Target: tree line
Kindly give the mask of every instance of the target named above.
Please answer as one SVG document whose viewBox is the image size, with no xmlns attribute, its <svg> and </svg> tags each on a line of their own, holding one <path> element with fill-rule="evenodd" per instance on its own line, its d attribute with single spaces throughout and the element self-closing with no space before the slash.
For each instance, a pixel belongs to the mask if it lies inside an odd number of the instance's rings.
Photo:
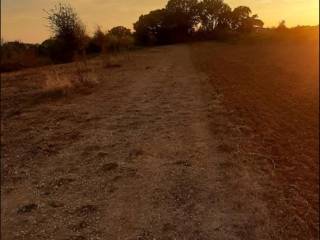
<svg viewBox="0 0 320 240">
<path fill-rule="evenodd" d="M 226 3 L 222 0 L 169 0 L 165 8 L 152 11 L 148 14 L 140 16 L 139 20 L 134 24 L 135 36 L 137 42 L 144 45 L 157 44 L 163 44 L 179 42 L 197 38 L 212 39 L 220 37 L 225 38 L 231 35 L 252 32 L 258 28 L 262 28 L 264 24 L 262 20 L 258 19 L 258 15 L 252 15 L 250 7 L 244 6 L 240 6 L 233 9 Z"/>
<path fill-rule="evenodd" d="M 41 45 L 41 49 L 43 53 L 49 55 L 55 62 L 67 62 L 72 61 L 75 57 L 80 56 L 80 57 L 86 54 L 99 53 L 107 51 L 118 51 L 124 48 L 130 48 L 134 42 L 133 36 L 130 29 L 128 29 L 122 26 L 118 26 L 113 28 L 107 32 L 103 32 L 99 25 L 91 38 L 86 32 L 85 26 L 82 22 L 73 8 L 69 4 L 63 3 L 58 3 L 55 7 L 48 11 L 46 11 L 50 29 L 53 33 L 53 37 L 45 41 Z"/>
<path fill-rule="evenodd" d="M 86 33 L 85 27 L 78 16 L 75 11 L 70 5 L 59 3 L 52 9 L 46 12 L 49 25 L 54 37 L 46 41 L 42 45 L 42 50 L 46 53 L 54 60 L 60 62 L 66 62 L 72 60 L 75 54 L 96 53 L 107 51 L 117 51 L 131 47 L 135 44 L 144 45 L 164 44 L 180 42 L 201 37 L 206 39 L 215 37 L 219 35 L 225 37 L 231 33 L 246 33 L 254 31 L 255 29 L 263 26 L 263 22 L 255 15 L 251 15 L 250 7 L 240 6 L 232 10 L 229 5 L 222 0 L 169 0 L 165 8 L 152 11 L 146 15 L 142 15 L 134 25 L 134 33 L 124 27 L 120 26 L 116 27 L 105 33 L 98 27 L 91 39 Z"/>
<path fill-rule="evenodd" d="M 26 44 L 17 41 L 13 42 L 5 42 L 1 41 L 1 60 L 0 71 L 10 71 L 25 67 L 30 67 L 54 63 L 62 63 L 69 62 L 87 55 L 115 52 L 132 48 L 138 45 L 145 46 L 177 43 L 192 40 L 199 40 L 218 39 L 223 40 L 250 33 L 262 28 L 264 24 L 256 14 L 252 14 L 251 9 L 246 6 L 240 6 L 233 9 L 226 3 L 222 0 L 169 0 L 163 9 L 154 10 L 145 15 L 141 15 L 137 21 L 133 24 L 133 32 L 129 29 L 118 25 L 105 33 L 99 26 L 94 32 L 93 36 L 88 35 L 85 26 L 73 7 L 64 2 L 58 3 L 52 8 L 45 12 L 49 27 L 52 32 L 52 36 L 40 44 Z M 278 30 L 286 31 L 285 21 L 279 24 Z"/>
<path fill-rule="evenodd" d="M 90 55 L 105 52 L 113 52 L 130 49 L 134 44 L 134 37 L 130 29 L 120 26 L 115 27 L 110 30 L 105 32 L 98 26 L 93 35 L 89 36 L 83 23 L 73 7 L 69 4 L 65 2 L 61 2 L 56 4 L 53 8 L 45 11 L 46 17 L 52 36 L 44 41 L 40 44 L 26 44 L 19 41 L 7 42 L 1 41 L 1 59 L 0 70 L 1 72 L 17 70 L 26 67 L 31 67 L 55 63 L 64 63 L 73 61 L 77 59 L 83 59 L 86 55 Z"/>
</svg>

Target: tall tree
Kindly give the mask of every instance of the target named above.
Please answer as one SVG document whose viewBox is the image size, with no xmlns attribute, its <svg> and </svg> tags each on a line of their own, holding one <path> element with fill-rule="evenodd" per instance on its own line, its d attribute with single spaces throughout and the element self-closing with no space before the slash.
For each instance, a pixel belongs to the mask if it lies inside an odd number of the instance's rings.
<svg viewBox="0 0 320 240">
<path fill-rule="evenodd" d="M 163 34 L 165 28 L 164 24 L 167 14 L 165 9 L 158 9 L 160 10 L 151 11 L 149 14 L 140 16 L 139 20 L 134 24 L 135 34 L 136 38 L 140 44 L 145 44 L 149 45 L 154 44 L 162 44 Z"/>
<path fill-rule="evenodd" d="M 172 31 L 176 33 L 177 36 L 187 37 L 189 35 L 193 32 L 198 20 L 198 16 L 197 12 L 198 2 L 197 0 L 169 0 L 166 7 L 167 15 L 166 20 L 166 24 Z"/>
<path fill-rule="evenodd" d="M 105 41 L 105 35 L 103 31 L 102 31 L 100 26 L 97 26 L 97 27 L 94 33 L 92 38 L 90 40 L 86 50 L 87 50 L 88 53 L 99 53 L 104 51 Z"/>
<path fill-rule="evenodd" d="M 241 26 L 244 20 L 245 19 L 249 17 L 251 13 L 251 9 L 248 7 L 244 6 L 241 6 L 234 8 L 230 17 L 231 17 L 231 25 L 232 29 L 236 30 L 241 28 Z"/>
<path fill-rule="evenodd" d="M 249 7 L 243 6 L 239 6 L 232 11 L 231 16 L 231 25 L 232 29 L 237 31 L 240 32 L 248 32 L 252 31 L 256 28 L 258 27 L 262 27 L 264 24 L 262 20 L 258 19 L 258 15 L 254 15 L 250 16 L 251 14 L 251 10 Z"/>
<path fill-rule="evenodd" d="M 229 16 L 230 11 L 231 13 L 231 8 L 222 0 L 204 0 L 198 4 L 198 12 L 200 20 L 200 26 L 203 31 L 205 31 L 209 32 L 215 30 L 218 25 L 223 26 L 227 23 L 226 21 Z"/>
<path fill-rule="evenodd" d="M 189 39 L 192 35 L 192 34 L 200 29 L 200 33 L 199 36 L 210 37 L 221 36 L 223 37 L 228 35 L 223 33 L 233 32 L 248 32 L 252 31 L 256 28 L 263 26 L 263 22 L 259 19 L 257 15 L 251 15 L 251 11 L 249 7 L 243 6 L 238 7 L 233 10 L 222 0 L 204 0 L 200 1 L 196 0 L 169 0 L 165 9 L 152 11 L 146 15 L 142 15 L 134 25 L 136 39 L 141 43 L 146 44 L 154 43 L 155 44 L 179 42 Z"/>
<path fill-rule="evenodd" d="M 47 12 L 48 16 L 47 17 L 50 27 L 54 35 L 54 39 L 56 40 L 57 48 L 60 49 L 60 53 L 58 57 L 62 61 L 69 61 L 73 60 L 74 54 L 84 50 L 86 37 L 85 31 L 85 27 L 79 18 L 76 12 L 69 4 L 60 2 Z"/>
</svg>

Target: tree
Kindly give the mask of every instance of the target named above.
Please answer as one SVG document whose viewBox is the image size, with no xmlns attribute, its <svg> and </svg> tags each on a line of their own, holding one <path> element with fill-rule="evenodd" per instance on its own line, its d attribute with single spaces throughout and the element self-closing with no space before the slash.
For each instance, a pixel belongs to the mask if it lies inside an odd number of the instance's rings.
<svg viewBox="0 0 320 240">
<path fill-rule="evenodd" d="M 240 29 L 242 24 L 244 20 L 245 19 L 249 17 L 251 13 L 251 9 L 249 7 L 243 6 L 239 6 L 234 9 L 231 14 L 231 27 L 233 30 L 237 30 Z"/>
<path fill-rule="evenodd" d="M 101 29 L 100 25 L 99 27 L 98 25 L 94 33 L 92 38 L 89 41 L 89 43 L 86 50 L 89 53 L 99 53 L 104 51 L 105 43 L 106 36 L 105 35 Z"/>
<path fill-rule="evenodd" d="M 226 28 L 228 27 L 228 23 L 227 21 L 231 11 L 231 8 L 221 0 L 204 0 L 198 4 L 198 13 L 200 21 L 200 28 L 201 30 L 206 32 L 210 32 L 214 30 L 219 26 L 221 28 Z"/>
<path fill-rule="evenodd" d="M 131 48 L 134 43 L 134 40 L 130 29 L 127 28 L 122 26 L 118 26 L 111 29 L 106 36 L 106 44 L 108 49 L 112 51 L 119 51 L 123 49 L 127 49 Z"/>
<path fill-rule="evenodd" d="M 138 43 L 145 45 L 159 44 L 163 43 L 162 40 L 164 40 L 165 36 L 164 37 L 165 28 L 164 24 L 167 14 L 166 10 L 165 9 L 161 9 L 159 10 L 151 11 L 149 14 L 140 16 L 138 21 L 134 24 L 135 36 Z"/>
<path fill-rule="evenodd" d="M 230 19 L 231 21 L 231 29 L 240 32 L 250 32 L 254 30 L 254 29 L 258 27 L 262 27 L 264 24 L 262 20 L 258 19 L 258 15 L 254 15 L 250 16 L 251 12 L 251 8 L 244 6 L 239 6 L 232 11 Z"/>
<path fill-rule="evenodd" d="M 113 28 L 107 33 L 114 35 L 118 37 L 126 37 L 131 35 L 131 30 L 122 26 L 118 26 Z"/>
<path fill-rule="evenodd" d="M 262 20 L 258 19 L 258 15 L 254 14 L 254 15 L 248 17 L 244 19 L 241 25 L 240 31 L 245 32 L 251 32 L 256 29 L 258 28 L 262 28 L 264 24 L 264 22 Z"/>
<path fill-rule="evenodd" d="M 280 21 L 279 25 L 277 26 L 277 30 L 286 30 L 287 28 L 285 20 L 281 20 L 283 21 Z"/>
<path fill-rule="evenodd" d="M 57 59 L 60 61 L 65 62 L 73 60 L 75 54 L 79 53 L 84 51 L 86 38 L 85 30 L 85 26 L 83 25 L 74 9 L 68 4 L 60 2 L 47 12 L 47 19 L 49 23 L 49 26 L 54 36 L 56 47 L 60 50 L 57 54 Z"/>
<path fill-rule="evenodd" d="M 233 34 L 234 32 L 243 33 L 250 32 L 258 28 L 263 26 L 263 22 L 259 19 L 257 15 L 251 15 L 251 11 L 249 7 L 243 6 L 239 6 L 232 11 L 229 5 L 222 0 L 204 0 L 200 1 L 196 0 L 169 0 L 165 9 L 161 9 L 149 12 L 149 14 L 140 16 L 139 20 L 134 24 L 135 36 L 139 43 L 146 44 L 163 44 L 168 43 L 181 42 L 189 39 L 197 34 L 197 37 L 204 38 L 214 38 L 218 37 L 222 39 Z"/>
<path fill-rule="evenodd" d="M 193 33 L 199 18 L 197 12 L 198 4 L 198 0 L 169 0 L 166 6 L 166 12 L 165 24 L 167 28 L 171 30 L 171 33 L 174 33 L 175 40 L 184 40 Z"/>
</svg>

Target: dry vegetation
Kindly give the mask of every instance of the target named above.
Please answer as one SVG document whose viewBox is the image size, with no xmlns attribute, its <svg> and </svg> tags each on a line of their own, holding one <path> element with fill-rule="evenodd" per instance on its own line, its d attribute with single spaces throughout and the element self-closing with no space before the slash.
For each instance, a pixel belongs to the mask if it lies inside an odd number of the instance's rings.
<svg viewBox="0 0 320 240">
<path fill-rule="evenodd" d="M 6 73 L 1 74 L 1 78 L 2 110 L 2 114 L 3 118 L 11 117 L 16 114 L 20 114 L 23 109 L 40 103 L 62 98 L 79 94 L 91 94 L 99 84 L 103 70 L 107 70 L 109 68 L 120 68 L 122 60 L 128 59 L 129 53 L 122 54 L 104 55 L 95 59 L 78 61 L 69 64 L 53 65 L 46 67 L 42 67 L 19 71 L 18 72 Z"/>
<path fill-rule="evenodd" d="M 317 37 L 311 36 L 306 40 L 290 38 L 275 39 L 261 35 L 265 40 L 258 42 L 252 36 L 237 43 L 207 42 L 150 48 L 61 65 L 57 65 L 1 74 L 1 175 L 3 239 L 199 239 L 203 240 L 220 239 L 318 239 L 319 186 L 318 161 L 318 116 L 319 78 Z"/>
<path fill-rule="evenodd" d="M 79 240 L 122 239 L 133 240 L 168 239 L 187 240 L 240 239 L 246 240 L 319 239 L 319 46 L 319 27 L 299 27 L 287 29 L 283 20 L 277 28 L 265 29 L 263 21 L 246 6 L 232 8 L 221 0 L 169 0 L 165 8 L 152 11 L 140 16 L 134 25 L 135 32 L 119 25 L 104 33 L 98 26 L 93 36 L 88 36 L 84 25 L 74 9 L 66 2 L 58 2 L 46 15 L 53 36 L 39 45 L 16 42 L 1 42 L 0 72 L 7 72 L 30 68 L 26 70 L 1 74 L 1 239 L 10 240 Z M 185 43 L 137 50 L 139 46 L 165 45 L 170 43 Z M 214 40 L 222 42 L 195 42 L 199 40 Z M 54 63 L 68 64 L 42 66 Z"/>
<path fill-rule="evenodd" d="M 246 126 L 242 128 L 243 136 L 243 141 L 239 143 L 239 155 L 247 155 L 254 167 L 268 163 L 266 171 L 270 173 L 273 183 L 264 186 L 267 191 L 265 199 L 278 222 L 275 233 L 282 239 L 318 239 L 319 185 L 319 160 L 318 156 L 319 148 L 319 140 L 318 136 L 319 128 L 318 116 L 319 112 L 319 58 L 318 31 L 312 31 L 294 36 L 294 34 L 279 36 L 262 36 L 266 41 L 256 41 L 245 39 L 240 43 L 229 44 L 221 43 L 209 43 L 193 44 L 192 51 L 195 65 L 202 71 L 209 75 L 214 89 L 223 95 L 223 101 L 226 107 L 231 111 L 230 118 L 239 126 Z"/>
</svg>

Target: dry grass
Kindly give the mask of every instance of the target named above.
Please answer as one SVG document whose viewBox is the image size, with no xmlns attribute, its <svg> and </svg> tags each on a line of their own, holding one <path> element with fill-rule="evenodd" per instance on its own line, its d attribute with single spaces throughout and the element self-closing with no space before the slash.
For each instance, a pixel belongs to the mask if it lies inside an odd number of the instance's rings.
<svg viewBox="0 0 320 240">
<path fill-rule="evenodd" d="M 102 60 L 97 61 L 88 61 L 88 63 L 78 62 L 67 64 L 48 66 L 39 68 L 27 69 L 15 72 L 5 73 L 1 73 L 1 86 L 2 108 L 3 106 L 2 115 L 4 118 L 11 117 L 19 114 L 29 107 L 50 101 L 57 101 L 65 99 L 65 97 L 85 94 L 85 95 L 93 93 L 96 89 L 95 87 L 100 84 L 100 80 L 102 72 L 97 67 Z"/>
<path fill-rule="evenodd" d="M 105 68 L 119 68 L 122 66 L 121 63 L 122 59 L 123 61 L 123 56 L 121 55 L 113 54 L 111 55 L 110 54 L 102 56 L 103 66 Z"/>
<path fill-rule="evenodd" d="M 13 105 L 15 110 L 11 107 L 5 107 L 5 109 L 11 110 L 6 113 L 2 112 L 5 115 L 11 116 L 21 112 L 19 109 L 23 109 L 29 106 L 50 100 L 57 100 L 73 94 L 92 94 L 96 89 L 95 87 L 100 84 L 103 75 L 115 68 L 123 66 L 124 62 L 128 60 L 129 56 L 129 53 L 119 53 L 88 60 L 79 60 L 73 63 L 48 66 L 30 69 L 26 69 L 14 72 L 2 73 L 1 76 L 1 88 L 2 98 L 6 99 L 5 104 Z"/>
<path fill-rule="evenodd" d="M 43 85 L 43 90 L 45 93 L 60 94 L 65 95 L 71 88 L 72 90 L 72 84 L 73 86 L 71 79 L 66 76 L 67 75 L 62 75 L 58 73 L 58 70 L 54 69 L 53 70 L 49 70 L 44 72 L 45 78 L 44 87 Z"/>
<path fill-rule="evenodd" d="M 84 90 L 87 88 L 91 88 L 98 84 L 99 82 L 98 76 L 96 72 L 85 64 L 77 61 L 71 71 L 66 71 L 60 70 L 56 67 L 43 71 L 43 75 L 45 76 L 45 80 L 42 88 L 44 93 L 51 96 L 64 96 L 69 93 L 73 92 L 75 90 Z"/>
</svg>

